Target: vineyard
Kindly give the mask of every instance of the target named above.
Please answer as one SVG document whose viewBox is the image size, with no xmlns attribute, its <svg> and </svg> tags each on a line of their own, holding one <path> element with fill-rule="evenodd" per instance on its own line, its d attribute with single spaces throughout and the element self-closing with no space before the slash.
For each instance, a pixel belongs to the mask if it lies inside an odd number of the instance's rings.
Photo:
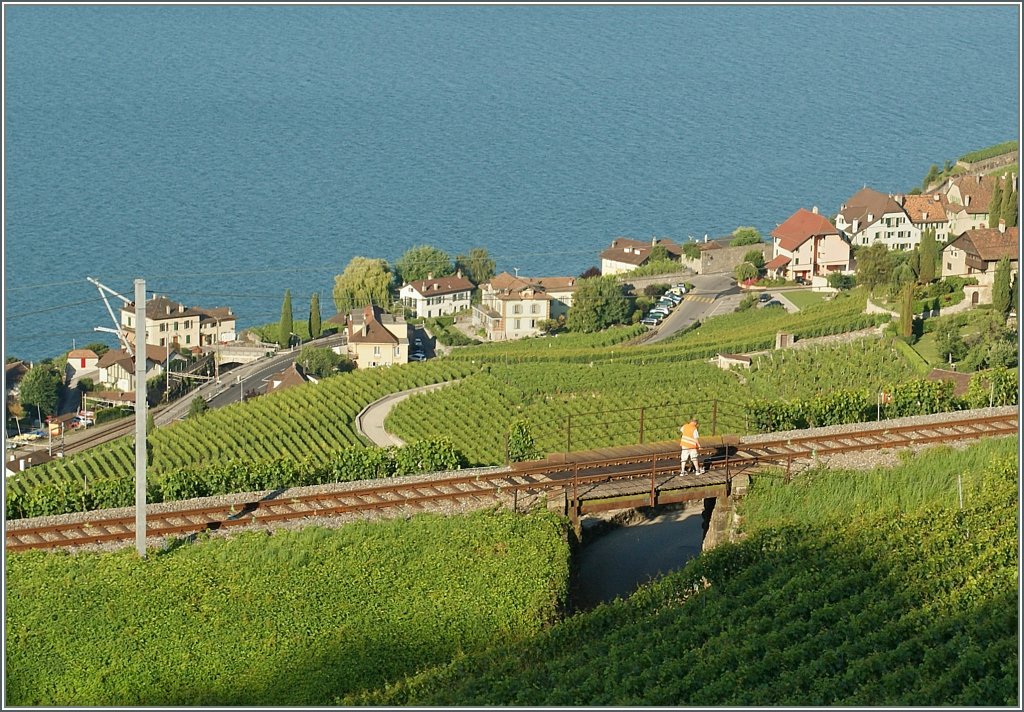
<svg viewBox="0 0 1024 712">
<path fill-rule="evenodd" d="M 748 535 L 740 544 L 723 544 L 628 598 L 569 618 L 525 642 L 497 645 L 478 655 L 429 670 L 387 688 L 339 697 L 337 704 L 389 706 L 667 706 L 870 706 L 915 707 L 959 706 L 1019 708 L 1017 437 L 981 443 L 954 457 L 948 449 L 909 459 L 905 465 L 879 473 L 818 471 L 811 484 L 761 487 L 770 478 L 755 480 L 744 511 Z M 965 489 L 963 509 L 958 506 L 957 476 Z M 836 492 L 819 504 L 816 492 Z"/>
<path fill-rule="evenodd" d="M 393 409 L 385 426 L 406 440 L 447 435 L 472 464 L 492 464 L 504 462 L 504 435 L 513 419 L 526 418 L 539 449 L 546 452 L 630 444 L 643 441 L 675 439 L 679 425 L 692 413 L 700 416 L 704 434 L 752 432 L 754 424 L 747 404 L 755 399 L 807 398 L 829 392 L 836 386 L 877 390 L 886 385 L 906 381 L 916 375 L 901 352 L 890 341 L 862 339 L 843 346 L 773 352 L 754 359 L 750 369 L 723 370 L 703 361 L 674 362 L 658 361 L 641 366 L 615 361 L 593 366 L 575 363 L 490 364 L 483 370 L 441 391 L 413 396 Z"/>
<path fill-rule="evenodd" d="M 546 512 L 527 516 L 493 512 L 454 517 L 420 516 L 377 523 L 355 522 L 338 529 L 307 528 L 300 531 L 243 534 L 230 539 L 214 538 L 170 549 L 142 561 L 130 550 L 109 554 L 19 553 L 6 556 L 6 703 L 15 706 L 272 706 L 330 705 L 332 696 L 376 688 L 422 669 L 482 651 L 491 644 L 526 639 L 555 618 L 566 597 L 570 560 L 564 524 Z"/>
<path fill-rule="evenodd" d="M 211 411 L 200 416 L 157 429 L 149 436 L 153 456 L 148 470 L 156 475 L 189 466 L 234 460 L 268 461 L 280 458 L 326 464 L 342 446 L 366 446 L 355 430 L 354 419 L 360 410 L 372 401 L 393 392 L 465 376 L 476 370 L 471 364 L 440 360 L 427 363 L 355 371 Z M 134 476 L 134 438 L 125 437 L 77 455 L 32 468 L 7 480 L 8 492 L 22 493 L 36 487 L 64 479 L 94 484 L 107 479 Z"/>
</svg>

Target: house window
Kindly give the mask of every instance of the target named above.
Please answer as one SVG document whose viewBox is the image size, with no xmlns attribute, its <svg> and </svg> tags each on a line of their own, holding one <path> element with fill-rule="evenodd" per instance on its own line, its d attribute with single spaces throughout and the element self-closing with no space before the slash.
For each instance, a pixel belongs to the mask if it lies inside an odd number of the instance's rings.
<svg viewBox="0 0 1024 712">
<path fill-rule="evenodd" d="M 373 349 L 373 355 L 376 356 L 380 356 L 381 352 L 380 346 L 374 346 Z"/>
<path fill-rule="evenodd" d="M 178 323 L 177 321 L 173 323 L 173 329 L 174 331 L 178 331 L 179 330 Z"/>
<path fill-rule="evenodd" d="M 946 269 L 952 271 L 952 267 L 951 263 L 946 262 Z"/>
<path fill-rule="evenodd" d="M 165 339 L 163 338 L 161 338 L 160 341 L 160 345 L 162 346 L 166 345 L 165 343 Z"/>
<path fill-rule="evenodd" d="M 520 319 L 515 319 L 514 322 L 514 329 L 518 331 L 521 327 L 520 326 Z"/>
<path fill-rule="evenodd" d="M 519 304 L 515 304 L 513 310 L 514 314 L 518 314 L 522 313 L 522 305 Z"/>
<path fill-rule="evenodd" d="M 398 357 L 400 356 L 400 347 L 394 347 L 393 350 L 393 356 Z"/>
<path fill-rule="evenodd" d="M 538 311 L 538 305 L 536 304 L 531 304 L 531 314 L 536 314 Z"/>
<path fill-rule="evenodd" d="M 161 332 L 165 332 L 166 328 L 166 325 L 161 323 L 159 327 L 159 331 Z"/>
<path fill-rule="evenodd" d="M 186 335 L 185 338 L 185 342 L 186 344 L 190 344 L 190 335 Z"/>
</svg>

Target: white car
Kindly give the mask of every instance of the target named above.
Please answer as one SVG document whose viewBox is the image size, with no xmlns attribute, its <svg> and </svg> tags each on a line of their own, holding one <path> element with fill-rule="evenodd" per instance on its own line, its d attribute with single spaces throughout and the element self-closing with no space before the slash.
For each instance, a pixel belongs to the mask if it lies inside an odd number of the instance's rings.
<svg viewBox="0 0 1024 712">
<path fill-rule="evenodd" d="M 426 356 L 423 352 L 419 351 L 414 351 L 416 352 L 411 353 L 409 359 L 415 361 L 426 361 Z"/>
</svg>

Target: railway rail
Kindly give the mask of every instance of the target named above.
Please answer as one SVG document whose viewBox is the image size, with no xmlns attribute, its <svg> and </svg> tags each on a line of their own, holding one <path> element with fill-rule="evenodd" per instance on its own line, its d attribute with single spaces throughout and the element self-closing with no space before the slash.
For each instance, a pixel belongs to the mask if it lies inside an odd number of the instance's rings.
<svg viewBox="0 0 1024 712">
<path fill-rule="evenodd" d="M 166 537 L 307 518 L 400 509 L 428 512 L 438 502 L 517 503 L 519 496 L 563 492 L 567 501 L 577 506 L 588 493 L 607 483 L 632 482 L 639 492 L 649 487 L 652 503 L 659 487 L 694 488 L 694 497 L 708 487 L 729 488 L 734 476 L 767 466 L 786 467 L 787 479 L 794 461 L 854 451 L 907 447 L 938 442 L 1017 434 L 1018 411 L 1008 413 L 982 415 L 966 413 L 955 420 L 909 425 L 871 423 L 844 427 L 842 431 L 770 438 L 760 437 L 749 443 L 725 440 L 709 459 L 710 471 L 684 481 L 679 475 L 679 447 L 672 441 L 622 448 L 568 454 L 543 461 L 519 464 L 516 468 L 483 473 L 441 476 L 426 480 L 400 480 L 345 490 L 281 496 L 271 495 L 235 503 L 180 507 L 176 510 L 147 512 L 147 537 Z M 34 525 L 30 519 L 7 522 L 6 549 L 13 551 L 36 548 L 73 547 L 134 539 L 135 514 L 126 515 L 97 512 L 86 520 Z"/>
</svg>

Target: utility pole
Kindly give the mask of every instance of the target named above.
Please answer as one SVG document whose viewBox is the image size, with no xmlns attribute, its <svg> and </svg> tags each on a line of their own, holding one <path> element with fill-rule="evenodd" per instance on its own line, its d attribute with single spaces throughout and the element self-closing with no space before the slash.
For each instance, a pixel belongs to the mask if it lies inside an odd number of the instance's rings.
<svg viewBox="0 0 1024 712">
<path fill-rule="evenodd" d="M 146 466 L 147 462 L 146 433 L 146 409 L 147 403 L 145 374 L 146 363 L 145 310 L 146 304 L 144 279 L 139 278 L 134 281 L 135 289 L 136 348 L 135 353 L 135 384 L 136 388 L 135 411 L 135 426 L 136 436 L 135 447 L 136 469 L 136 548 L 140 558 L 146 558 Z"/>
</svg>

